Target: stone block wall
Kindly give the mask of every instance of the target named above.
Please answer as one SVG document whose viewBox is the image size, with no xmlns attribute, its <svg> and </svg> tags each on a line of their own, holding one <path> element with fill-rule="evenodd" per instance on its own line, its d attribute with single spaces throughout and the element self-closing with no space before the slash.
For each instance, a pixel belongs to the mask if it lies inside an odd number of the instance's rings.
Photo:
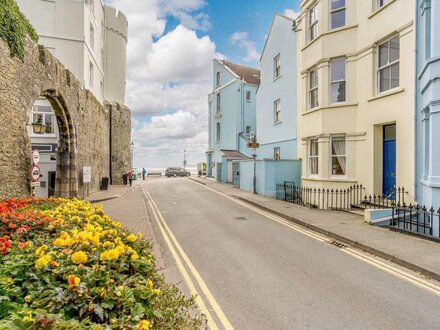
<svg viewBox="0 0 440 330">
<path fill-rule="evenodd" d="M 116 137 L 121 137 L 111 155 L 109 148 L 110 118 L 108 109 L 101 104 L 48 50 L 27 38 L 25 45 L 24 61 L 11 57 L 8 45 L 0 39 L 0 197 L 19 196 L 28 195 L 30 191 L 31 146 L 26 127 L 33 104 L 39 96 L 45 96 L 50 102 L 55 111 L 60 133 L 60 146 L 58 150 L 57 165 L 56 196 L 83 197 L 82 166 L 92 166 L 92 181 L 89 187 L 89 193 L 99 190 L 102 177 L 110 177 L 110 159 L 120 159 L 122 163 L 129 163 L 130 133 L 130 110 L 121 106 L 121 113 L 113 118 L 113 130 Z"/>
</svg>

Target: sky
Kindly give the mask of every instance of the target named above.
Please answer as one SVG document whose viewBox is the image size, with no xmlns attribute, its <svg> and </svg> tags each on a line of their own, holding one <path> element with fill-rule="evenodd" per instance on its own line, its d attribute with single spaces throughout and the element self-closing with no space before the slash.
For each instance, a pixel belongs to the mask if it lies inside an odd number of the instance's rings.
<svg viewBox="0 0 440 330">
<path fill-rule="evenodd" d="M 237 63 L 258 68 L 260 54 L 275 14 L 280 13 L 295 17 L 299 9 L 299 0 L 109 0 L 105 2 L 122 11 L 128 17 L 129 33 L 127 49 L 127 69 L 126 102 L 132 113 L 132 138 L 134 145 L 134 167 L 159 168 L 183 165 L 184 149 L 189 166 L 205 161 L 208 147 L 208 95 L 212 90 L 212 61 L 216 58 L 225 59 Z"/>
</svg>

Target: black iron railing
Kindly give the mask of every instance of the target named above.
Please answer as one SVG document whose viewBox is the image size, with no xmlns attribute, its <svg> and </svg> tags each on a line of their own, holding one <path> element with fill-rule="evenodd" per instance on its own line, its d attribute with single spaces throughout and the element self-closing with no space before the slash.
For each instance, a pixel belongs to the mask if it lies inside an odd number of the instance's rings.
<svg viewBox="0 0 440 330">
<path fill-rule="evenodd" d="M 422 235 L 440 238 L 439 230 L 440 222 L 440 208 L 437 210 L 432 207 L 429 209 L 424 206 L 414 205 L 397 204 L 393 209 L 393 215 L 390 221 L 390 227 L 400 230 L 415 233 Z M 435 233 L 433 228 L 437 228 Z"/>
<path fill-rule="evenodd" d="M 364 208 L 375 209 L 391 208 L 395 205 L 403 205 L 405 202 L 405 196 L 408 192 L 406 191 L 404 187 L 395 187 L 387 194 L 371 195 L 365 196 L 362 202 Z"/>
<path fill-rule="evenodd" d="M 276 199 L 311 208 L 326 210 L 345 210 L 349 209 L 354 205 L 362 205 L 365 198 L 364 191 L 364 187 L 361 185 L 354 185 L 344 189 L 330 189 L 310 188 L 298 186 L 293 182 L 286 181 L 282 184 L 277 184 L 276 191 Z"/>
</svg>

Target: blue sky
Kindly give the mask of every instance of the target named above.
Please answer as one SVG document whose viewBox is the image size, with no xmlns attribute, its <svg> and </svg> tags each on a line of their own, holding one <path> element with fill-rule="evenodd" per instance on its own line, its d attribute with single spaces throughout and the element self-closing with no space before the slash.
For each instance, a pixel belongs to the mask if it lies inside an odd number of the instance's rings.
<svg viewBox="0 0 440 330">
<path fill-rule="evenodd" d="M 129 24 L 129 38 L 127 50 L 127 79 L 126 102 L 132 111 L 132 137 L 135 147 L 134 166 L 151 168 L 182 165 L 184 149 L 190 165 L 206 160 L 205 153 L 208 147 L 208 109 L 207 98 L 212 88 L 212 60 L 217 57 L 223 57 L 240 64 L 257 67 L 260 53 L 263 47 L 273 18 L 276 13 L 287 13 L 293 17 L 298 10 L 299 0 L 123 0 L 106 0 L 112 5 L 123 12 L 127 16 Z"/>
</svg>

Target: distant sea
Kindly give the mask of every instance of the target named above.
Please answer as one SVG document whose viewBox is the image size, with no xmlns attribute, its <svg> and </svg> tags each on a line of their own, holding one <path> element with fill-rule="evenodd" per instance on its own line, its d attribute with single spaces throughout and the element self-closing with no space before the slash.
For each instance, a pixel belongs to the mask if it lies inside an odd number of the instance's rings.
<svg viewBox="0 0 440 330">
<path fill-rule="evenodd" d="M 151 167 L 145 166 L 147 173 L 150 172 L 161 172 L 163 176 L 167 167 Z M 186 165 L 186 170 L 190 172 L 193 175 L 197 175 L 197 166 L 195 165 L 188 165 L 187 167 Z M 142 167 L 137 167 L 137 172 L 141 172 L 142 171 Z"/>
</svg>

